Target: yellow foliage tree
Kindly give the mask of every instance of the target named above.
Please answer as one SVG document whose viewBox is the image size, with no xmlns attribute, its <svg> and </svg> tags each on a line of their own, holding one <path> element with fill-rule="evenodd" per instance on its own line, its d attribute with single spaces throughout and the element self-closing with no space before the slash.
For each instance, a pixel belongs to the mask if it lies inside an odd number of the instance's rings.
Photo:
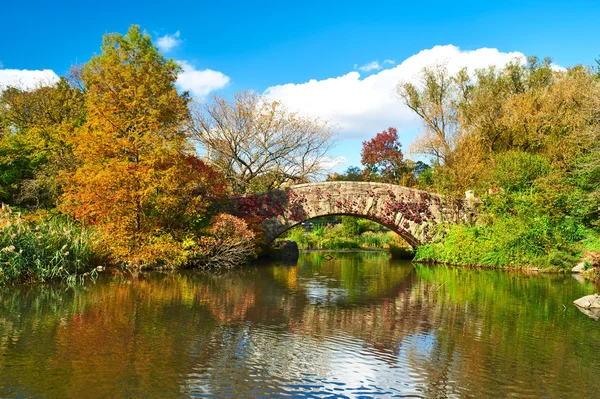
<svg viewBox="0 0 600 399">
<path fill-rule="evenodd" d="M 174 85 L 180 68 L 173 60 L 164 58 L 153 45 L 149 35 L 141 32 L 139 26 L 131 26 L 127 34 L 106 34 L 103 41 L 102 53 L 92 58 L 83 70 L 82 79 L 87 89 L 86 96 L 88 115 L 86 122 L 78 131 L 78 144 L 74 151 L 79 163 L 77 170 L 67 176 L 62 208 L 84 222 L 96 225 L 102 233 L 115 259 L 143 266 L 150 264 L 176 265 L 186 261 L 185 241 L 193 234 L 193 227 L 203 220 L 209 205 L 207 197 L 222 194 L 224 188 L 215 172 L 194 156 L 182 125 L 188 115 L 188 94 L 179 95 Z"/>
<path fill-rule="evenodd" d="M 525 64 L 520 59 L 509 63 L 503 68 L 490 67 L 469 73 L 466 68 L 451 76 L 443 64 L 426 68 L 421 72 L 421 81 L 416 84 L 408 82 L 399 84 L 398 91 L 405 104 L 421 118 L 423 123 L 423 133 L 416 139 L 412 148 L 414 152 L 431 156 L 436 167 L 436 185 L 435 189 L 460 195 L 466 190 L 476 187 L 490 169 L 490 162 L 496 155 L 511 151 L 520 151 L 545 156 L 557 170 L 569 171 L 580 156 L 586 154 L 596 139 L 598 107 L 594 103 L 600 92 L 600 84 L 589 69 L 579 66 L 563 71 L 554 70 L 550 60 L 530 57 Z"/>
</svg>

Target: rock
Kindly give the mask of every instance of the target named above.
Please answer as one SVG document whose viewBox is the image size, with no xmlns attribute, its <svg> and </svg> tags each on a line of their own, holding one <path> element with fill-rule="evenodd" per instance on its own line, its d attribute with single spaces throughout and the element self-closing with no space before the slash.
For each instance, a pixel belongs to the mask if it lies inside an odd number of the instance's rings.
<svg viewBox="0 0 600 399">
<path fill-rule="evenodd" d="M 600 318 L 600 309 L 585 309 L 578 307 L 579 310 L 586 315 L 591 318 L 595 320 L 599 320 Z"/>
<path fill-rule="evenodd" d="M 574 301 L 574 304 L 579 307 L 585 309 L 600 309 L 600 295 L 596 294 L 591 295 L 585 296 Z"/>
<path fill-rule="evenodd" d="M 299 251 L 297 243 L 295 241 L 285 240 L 281 248 L 281 258 L 284 263 L 289 264 L 295 264 L 299 257 Z"/>
<path fill-rule="evenodd" d="M 296 265 L 299 255 L 299 251 L 297 243 L 295 241 L 285 240 L 276 243 L 272 245 L 265 251 L 263 255 L 271 259 L 279 260 L 288 265 Z"/>
<path fill-rule="evenodd" d="M 582 273 L 585 269 L 585 261 L 581 261 L 581 262 L 576 265 L 576 266 L 572 268 L 572 272 L 575 273 Z"/>
<path fill-rule="evenodd" d="M 572 268 L 572 273 L 583 273 L 586 269 L 586 263 L 589 269 L 591 267 L 596 267 L 600 266 L 600 252 L 590 251 L 585 251 L 580 261 L 576 266 Z"/>
</svg>

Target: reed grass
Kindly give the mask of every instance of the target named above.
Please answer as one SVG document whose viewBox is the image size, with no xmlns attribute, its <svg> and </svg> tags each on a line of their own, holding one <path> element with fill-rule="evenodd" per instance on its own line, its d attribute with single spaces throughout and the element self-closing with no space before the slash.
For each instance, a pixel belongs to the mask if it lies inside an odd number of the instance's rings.
<svg viewBox="0 0 600 399">
<path fill-rule="evenodd" d="M 71 284 L 88 277 L 95 277 L 95 268 L 103 259 L 98 239 L 92 230 L 83 228 L 72 221 L 60 216 L 46 218 L 33 222 L 24 218 L 20 212 L 15 212 L 6 205 L 2 205 L 0 212 L 0 284 L 4 285 L 20 282 L 48 281 L 61 280 Z"/>
</svg>

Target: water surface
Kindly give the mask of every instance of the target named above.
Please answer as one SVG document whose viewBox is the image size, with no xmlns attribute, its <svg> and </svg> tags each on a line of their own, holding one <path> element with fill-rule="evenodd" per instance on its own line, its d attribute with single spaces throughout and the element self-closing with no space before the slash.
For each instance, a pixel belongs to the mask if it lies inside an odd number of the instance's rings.
<svg viewBox="0 0 600 399">
<path fill-rule="evenodd" d="M 570 276 L 524 274 L 454 268 L 414 266 L 407 262 L 390 261 L 388 254 L 376 253 L 302 253 L 298 265 L 265 264 L 219 274 L 195 272 L 125 275 L 105 274 L 95 283 L 76 288 L 40 286 L 0 290 L 0 397 L 79 398 L 177 398 L 192 397 L 271 398 L 298 397 L 338 398 L 445 397 L 596 398 L 600 396 L 600 322 L 590 319 L 572 306 L 572 300 L 597 290 L 592 284 L 579 282 Z"/>
</svg>

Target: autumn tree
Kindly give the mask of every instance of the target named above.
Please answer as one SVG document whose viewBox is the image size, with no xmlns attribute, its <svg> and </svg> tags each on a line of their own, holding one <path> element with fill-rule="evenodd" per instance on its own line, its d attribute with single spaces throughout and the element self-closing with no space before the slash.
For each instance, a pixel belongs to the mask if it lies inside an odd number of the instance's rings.
<svg viewBox="0 0 600 399">
<path fill-rule="evenodd" d="M 454 160 L 453 153 L 460 139 L 460 129 L 457 106 L 459 94 L 457 80 L 464 79 L 463 72 L 457 77 L 450 76 L 445 64 L 439 64 L 422 69 L 419 81 L 415 84 L 410 82 L 401 82 L 397 87 L 399 94 L 405 105 L 417 114 L 422 119 L 424 131 L 421 136 L 416 139 L 414 146 L 414 152 L 432 156 L 437 163 L 451 166 Z"/>
<path fill-rule="evenodd" d="M 401 150 L 402 145 L 399 140 L 396 128 L 391 127 L 377 134 L 372 140 L 362 142 L 361 162 L 370 173 L 371 175 L 380 176 L 382 180 L 386 182 L 407 185 L 411 179 L 410 173 Z"/>
<path fill-rule="evenodd" d="M 470 77 L 465 68 L 455 75 L 449 73 L 445 64 L 437 64 L 423 69 L 417 82 L 402 82 L 397 86 L 398 92 L 405 105 L 415 112 L 422 120 L 423 130 L 422 134 L 416 138 L 411 147 L 411 152 L 430 156 L 433 164 L 437 165 L 434 191 L 459 194 L 472 186 L 483 166 L 480 141 L 471 139 L 461 123 L 461 105 L 464 101 L 464 97 L 469 95 L 469 87 Z"/>
<path fill-rule="evenodd" d="M 560 143 L 562 150 L 555 147 L 555 155 L 568 152 L 574 147 L 566 145 L 568 141 L 554 135 L 555 133 L 578 130 L 583 119 L 577 116 L 576 98 L 585 96 L 587 83 L 580 87 L 581 93 L 572 91 L 563 85 L 570 80 L 573 85 L 584 81 L 570 78 L 575 71 L 564 73 L 555 72 L 552 68 L 551 60 L 531 57 L 525 63 L 517 59 L 507 64 L 504 68 L 488 67 L 471 73 L 464 68 L 452 76 L 444 65 L 437 65 L 423 69 L 420 80 L 416 83 L 404 82 L 398 86 L 399 93 L 405 104 L 423 120 L 424 132 L 416 139 L 412 151 L 431 156 L 438 167 L 438 182 L 442 183 L 441 190 L 458 193 L 473 186 L 486 169 L 485 165 L 491 154 L 508 150 L 539 151 L 552 150 L 553 146 Z"/>
<path fill-rule="evenodd" d="M 550 59 L 541 60 L 531 56 L 526 64 L 516 60 L 499 69 L 491 67 L 475 71 L 473 79 L 464 82 L 463 89 L 468 94 L 463 97 L 459 105 L 461 125 L 465 133 L 472 133 L 483 145 L 482 150 L 488 154 L 518 149 L 533 152 L 543 151 L 566 137 L 564 133 L 580 129 L 584 120 L 582 110 L 576 105 L 585 103 L 585 98 L 591 87 L 591 76 L 580 68 L 575 68 L 565 72 L 554 71 Z"/>
<path fill-rule="evenodd" d="M 193 108 L 190 129 L 196 139 L 206 152 L 208 159 L 231 181 L 236 192 L 240 193 L 269 190 L 289 182 L 296 183 L 309 181 L 324 172 L 324 163 L 327 154 L 333 144 L 334 132 L 329 123 L 290 111 L 282 104 L 250 91 L 244 91 L 236 94 L 231 101 L 217 95 L 205 103 L 198 104 Z"/>
<path fill-rule="evenodd" d="M 464 69 L 451 76 L 445 68 L 437 66 L 425 69 L 420 82 L 400 84 L 399 91 L 405 102 L 423 120 L 424 132 L 417 140 L 414 151 L 433 156 L 435 169 L 431 174 L 433 190 L 462 196 L 466 189 L 478 189 L 480 193 L 490 190 L 498 192 L 496 186 L 508 191 L 514 190 L 509 181 L 521 181 L 520 187 L 536 187 L 536 205 L 545 216 L 557 221 L 569 215 L 586 224 L 593 223 L 598 214 L 597 161 L 600 119 L 600 83 L 592 69 L 579 66 L 563 70 L 554 67 L 550 59 L 531 57 L 525 62 L 516 59 L 502 68 L 490 67 L 470 72 Z M 539 160 L 548 165 L 550 172 L 541 175 L 532 173 L 531 168 L 538 168 Z"/>
<path fill-rule="evenodd" d="M 468 95 L 463 97 L 460 107 L 460 119 L 467 143 L 477 143 L 479 149 L 477 153 L 486 166 L 480 172 L 488 177 L 484 180 L 496 184 L 489 175 L 497 161 L 507 153 L 519 153 L 524 161 L 532 154 L 543 157 L 555 171 L 542 180 L 546 182 L 540 186 L 546 193 L 539 203 L 548 206 L 547 212 L 559 218 L 567 212 L 569 207 L 580 210 L 593 208 L 583 204 L 575 205 L 579 200 L 571 198 L 577 190 L 573 183 L 585 185 L 582 164 L 593 159 L 593 152 L 598 139 L 598 108 L 597 99 L 600 87 L 592 72 L 587 68 L 577 66 L 564 71 L 554 69 L 550 59 L 540 59 L 531 56 L 526 63 L 514 61 L 502 68 L 488 68 L 475 71 L 474 78 L 468 85 Z"/>
<path fill-rule="evenodd" d="M 151 37 L 137 26 L 131 26 L 126 36 L 116 33 L 104 35 L 102 53 L 93 57 L 83 68 L 82 81 L 86 88 L 87 119 L 77 133 L 78 143 L 74 150 L 78 163 L 77 170 L 65 176 L 66 185 L 62 209 L 84 222 L 98 227 L 116 260 L 141 265 L 153 263 L 176 264 L 186 261 L 185 241 L 206 215 L 209 203 L 206 199 L 223 193 L 224 187 L 218 175 L 194 155 L 183 125 L 187 117 L 188 94 L 178 94 L 175 83 L 180 68 L 173 60 L 164 58 L 152 44 Z"/>
<path fill-rule="evenodd" d="M 60 172 L 74 167 L 73 142 L 75 128 L 83 124 L 86 115 L 83 90 L 68 78 L 62 76 L 58 82 L 40 82 L 38 86 L 32 89 L 26 89 L 18 87 L 9 87 L 0 92 L 0 201 L 35 207 L 49 207 L 56 206 L 56 201 L 60 193 L 58 178 Z"/>
</svg>

